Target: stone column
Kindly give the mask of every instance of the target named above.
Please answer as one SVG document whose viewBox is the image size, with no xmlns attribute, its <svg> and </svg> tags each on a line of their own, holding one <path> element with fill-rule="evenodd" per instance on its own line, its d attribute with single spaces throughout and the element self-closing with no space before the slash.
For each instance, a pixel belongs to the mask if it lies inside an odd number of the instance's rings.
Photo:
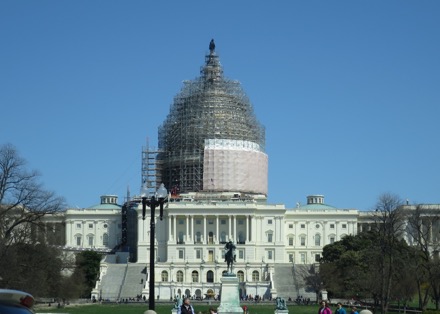
<svg viewBox="0 0 440 314">
<path fill-rule="evenodd" d="M 204 224 L 203 222 L 204 228 L 203 239 L 203 243 L 206 243 L 206 245 L 208 241 L 206 240 L 208 239 L 207 236 L 207 219 L 206 215 L 203 216 Z"/>
<path fill-rule="evenodd" d="M 216 239 L 215 243 L 218 244 L 219 244 L 220 239 L 219 230 L 219 217 L 220 216 L 216 215 Z"/>
<path fill-rule="evenodd" d="M 232 226 L 231 219 L 232 221 L 231 215 L 228 215 L 228 239 L 229 240 L 231 239 L 232 233 L 231 226 L 232 228 L 231 224 Z"/>
<path fill-rule="evenodd" d="M 249 223 L 249 217 L 247 214 L 245 217 L 246 222 L 246 226 L 245 241 L 247 244 L 250 240 L 250 236 Z"/>
<path fill-rule="evenodd" d="M 185 216 L 186 220 L 186 224 L 185 239 L 185 243 L 188 243 L 190 241 L 189 234 L 189 215 L 187 215 Z"/>
</svg>

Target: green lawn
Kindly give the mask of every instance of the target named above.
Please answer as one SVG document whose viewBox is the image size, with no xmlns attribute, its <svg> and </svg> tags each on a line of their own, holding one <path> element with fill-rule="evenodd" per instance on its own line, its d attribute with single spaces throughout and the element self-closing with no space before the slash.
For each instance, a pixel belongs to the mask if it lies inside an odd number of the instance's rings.
<svg viewBox="0 0 440 314">
<path fill-rule="evenodd" d="M 100 304 L 78 305 L 70 305 L 59 309 L 55 306 L 47 307 L 41 307 L 37 306 L 34 311 L 37 313 L 57 313 L 80 314 L 116 314 L 120 313 L 127 314 L 143 314 L 148 308 L 148 303 L 142 303 L 140 304 Z M 250 314 L 274 314 L 275 308 L 275 301 L 273 304 L 269 303 L 260 304 L 250 303 L 242 303 L 247 305 Z M 289 312 L 297 314 L 316 314 L 319 306 L 304 306 L 288 305 Z M 202 313 L 207 314 L 210 307 L 206 302 L 193 302 L 193 304 L 196 314 Z M 155 311 L 159 314 L 171 314 L 171 309 L 173 308 L 173 304 L 157 304 Z M 210 306 L 217 308 L 220 304 L 214 303 Z"/>
</svg>

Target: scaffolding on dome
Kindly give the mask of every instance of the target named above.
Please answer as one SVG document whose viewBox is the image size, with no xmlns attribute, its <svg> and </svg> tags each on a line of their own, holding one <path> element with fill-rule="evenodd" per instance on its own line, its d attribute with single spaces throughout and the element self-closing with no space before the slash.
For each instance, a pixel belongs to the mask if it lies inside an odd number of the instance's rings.
<svg viewBox="0 0 440 314">
<path fill-rule="evenodd" d="M 265 152 L 265 129 L 257 120 L 250 102 L 238 81 L 226 79 L 223 75 L 223 70 L 211 40 L 210 51 L 205 57 L 205 63 L 201 68 L 200 77 L 189 81 L 185 81 L 182 89 L 175 97 L 169 113 L 164 122 L 159 128 L 157 158 L 156 178 L 157 182 L 164 183 L 166 188 L 174 195 L 190 192 L 209 191 L 235 191 L 267 195 L 267 156 Z"/>
</svg>

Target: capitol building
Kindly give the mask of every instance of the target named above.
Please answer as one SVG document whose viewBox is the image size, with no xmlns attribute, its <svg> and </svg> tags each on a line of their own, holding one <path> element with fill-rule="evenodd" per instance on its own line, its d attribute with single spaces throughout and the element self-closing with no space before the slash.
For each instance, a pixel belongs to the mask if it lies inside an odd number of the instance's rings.
<svg viewBox="0 0 440 314">
<path fill-rule="evenodd" d="M 236 246 L 236 261 L 233 269 L 239 280 L 240 295 L 267 298 L 281 297 L 294 299 L 299 296 L 316 298 L 315 292 L 308 290 L 304 283 L 304 274 L 320 260 L 324 246 L 367 229 L 372 220 L 369 212 L 361 212 L 353 208 L 337 208 L 326 203 L 323 195 L 304 195 L 304 202 L 288 209 L 284 204 L 267 204 L 268 178 L 268 156 L 265 151 L 265 129 L 258 121 L 250 101 L 238 81 L 226 79 L 215 46 L 212 40 L 198 78 L 185 82 L 180 92 L 175 96 L 169 112 L 158 131 L 158 148 L 142 148 L 142 168 L 140 179 L 146 195 L 127 195 L 121 203 L 116 195 L 102 195 L 98 205 L 80 209 L 68 209 L 63 216 L 65 227 L 65 251 L 76 252 L 94 250 L 102 253 L 100 276 L 92 293 L 93 298 L 113 301 L 129 298 L 149 299 L 150 295 L 159 300 L 171 300 L 177 295 L 204 299 L 218 297 L 221 287 L 220 279 L 227 268 L 224 258 L 224 246 L 231 240 Z M 155 216 L 154 255 L 154 291 L 149 290 L 150 250 L 150 209 L 143 215 L 142 197 L 152 197 L 161 183 L 168 191 L 163 208 L 163 218 L 157 206 Z"/>
</svg>

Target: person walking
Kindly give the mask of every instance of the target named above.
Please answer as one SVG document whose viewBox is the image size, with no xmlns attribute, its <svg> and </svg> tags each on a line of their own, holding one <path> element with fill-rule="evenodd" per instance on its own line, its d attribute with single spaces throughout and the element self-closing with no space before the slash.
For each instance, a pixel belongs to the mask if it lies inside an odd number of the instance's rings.
<svg viewBox="0 0 440 314">
<path fill-rule="evenodd" d="M 318 314 L 332 314 L 332 312 L 327 301 L 323 300 L 322 300 L 320 304 L 320 307 L 318 311 Z"/>
<path fill-rule="evenodd" d="M 351 309 L 351 314 L 359 314 L 356 307 L 354 305 Z"/>
<path fill-rule="evenodd" d="M 341 302 L 338 302 L 337 305 L 337 309 L 335 310 L 335 314 L 346 314 L 346 311 Z"/>
<path fill-rule="evenodd" d="M 182 305 L 177 309 L 177 314 L 195 314 L 194 308 L 193 307 L 190 303 L 190 299 L 188 297 L 184 297 Z"/>
</svg>

